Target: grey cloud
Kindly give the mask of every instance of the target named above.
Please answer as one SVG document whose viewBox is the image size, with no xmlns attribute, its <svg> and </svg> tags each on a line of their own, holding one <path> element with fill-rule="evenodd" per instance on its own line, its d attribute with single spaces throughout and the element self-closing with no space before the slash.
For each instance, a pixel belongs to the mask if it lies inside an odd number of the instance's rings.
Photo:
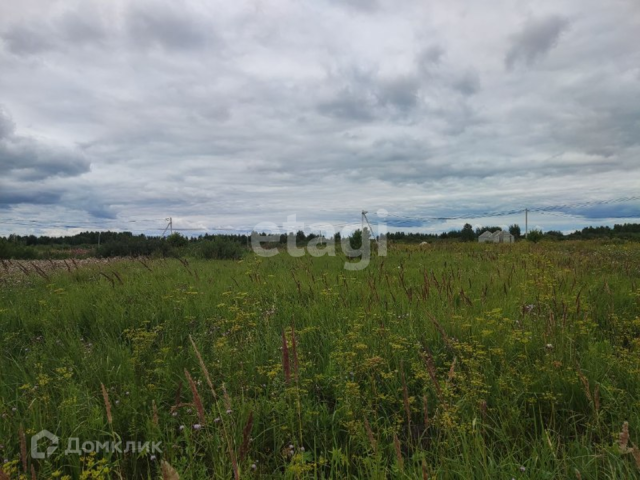
<svg viewBox="0 0 640 480">
<path fill-rule="evenodd" d="M 334 4 L 348 7 L 358 11 L 367 12 L 373 12 L 379 8 L 379 4 L 377 0 L 328 0 Z"/>
<path fill-rule="evenodd" d="M 186 6 L 170 3 L 149 3 L 146 8 L 138 4 L 130 10 L 127 22 L 128 32 L 133 42 L 139 45 L 147 47 L 158 46 L 170 50 L 187 50 L 202 47 L 216 38 L 215 33 L 211 26 L 203 22 L 195 12 L 190 12 Z"/>
<path fill-rule="evenodd" d="M 41 18 L 28 22 L 12 24 L 0 32 L 0 38 L 12 53 L 19 56 L 35 55 L 58 49 L 77 49 L 89 45 L 99 44 L 107 38 L 106 23 L 99 9 L 87 3 L 81 3 L 70 7 L 64 12 L 45 19 Z"/>
<path fill-rule="evenodd" d="M 519 62 L 530 65 L 547 53 L 556 46 L 562 33 L 568 28 L 569 22 L 567 18 L 557 15 L 549 16 L 530 20 L 526 23 L 521 31 L 511 37 L 511 45 L 505 57 L 505 65 L 510 69 Z"/>
<path fill-rule="evenodd" d="M 594 0 L 562 0 L 552 5 L 530 4 L 533 18 L 505 45 L 523 8 L 507 1 L 500 10 L 466 1 L 463 13 L 458 2 L 409 2 L 400 9 L 387 2 L 280 2 L 263 9 L 241 2 L 226 3 L 213 13 L 204 1 L 123 3 L 116 9 L 94 0 L 83 0 L 74 8 L 71 0 L 55 7 L 45 3 L 29 14 L 20 2 L 13 17 L 0 16 L 0 89 L 19 120 L 17 129 L 10 117 L 0 109 L 0 189 L 5 208 L 68 219 L 143 216 L 147 218 L 209 218 L 212 225 L 251 226 L 267 217 L 282 222 L 286 212 L 317 212 L 320 201 L 327 221 L 336 216 L 350 222 L 362 208 L 414 209 L 420 204 L 434 213 L 499 210 L 506 204 L 561 203 L 571 190 L 579 197 L 597 188 L 610 195 L 628 195 L 637 190 L 640 116 L 635 99 L 640 95 L 638 33 L 622 3 L 604 9 Z M 504 67 L 533 64 L 551 52 L 558 57 L 552 68 L 532 68 L 521 74 L 505 75 Z M 552 50 L 567 28 L 569 17 L 572 21 L 570 41 Z M 567 17 L 540 17 L 552 7 Z"/>
<path fill-rule="evenodd" d="M 15 130 L 15 123 L 6 111 L 0 106 L 0 142 L 4 138 L 6 138 L 13 134 Z"/>
<path fill-rule="evenodd" d="M 78 46 L 103 42 L 108 37 L 107 27 L 99 9 L 92 10 L 89 6 L 81 10 L 72 10 L 67 12 L 57 19 L 56 25 L 60 32 L 60 36 Z"/>
<path fill-rule="evenodd" d="M 381 103 L 387 105 L 391 105 L 403 111 L 409 110 L 417 105 L 419 85 L 415 78 L 409 77 L 400 77 L 380 82 L 378 96 Z"/>
<path fill-rule="evenodd" d="M 431 45 L 419 53 L 416 59 L 416 62 L 421 71 L 431 71 L 429 70 L 440 63 L 442 58 L 445 52 L 444 48 L 439 45 Z"/>
<path fill-rule="evenodd" d="M 40 180 L 53 176 L 76 176 L 89 171 L 90 163 L 81 152 L 48 144 L 34 138 L 15 134 L 15 128 L 9 114 L 0 109 L 0 173 L 5 178 L 11 177 L 17 180 L 28 181 Z"/>
<path fill-rule="evenodd" d="M 11 52 L 17 55 L 27 55 L 36 54 L 53 48 L 52 36 L 48 24 L 41 24 L 37 25 L 15 25 L 0 34 L 3 41 Z"/>
<path fill-rule="evenodd" d="M 318 110 L 321 114 L 348 120 L 363 121 L 367 122 L 373 120 L 375 104 L 365 93 L 348 88 L 344 88 L 331 99 L 319 103 Z"/>
<path fill-rule="evenodd" d="M 56 192 L 31 189 L 16 188 L 15 186 L 6 184 L 0 184 L 0 208 L 8 208 L 13 205 L 20 204 L 51 205 L 57 203 L 61 197 L 60 193 Z"/>
<path fill-rule="evenodd" d="M 467 96 L 475 94 L 480 90 L 480 80 L 479 76 L 476 71 L 470 70 L 465 72 L 452 81 L 452 86 L 454 89 Z"/>
<path fill-rule="evenodd" d="M 380 118 L 398 113 L 404 115 L 417 106 L 420 84 L 415 77 L 408 75 L 382 78 L 373 68 L 368 71 L 357 69 L 345 73 L 340 77 L 333 80 L 346 85 L 331 93 L 328 98 L 318 103 L 317 110 L 320 114 L 337 118 L 369 122 L 376 118 Z"/>
</svg>

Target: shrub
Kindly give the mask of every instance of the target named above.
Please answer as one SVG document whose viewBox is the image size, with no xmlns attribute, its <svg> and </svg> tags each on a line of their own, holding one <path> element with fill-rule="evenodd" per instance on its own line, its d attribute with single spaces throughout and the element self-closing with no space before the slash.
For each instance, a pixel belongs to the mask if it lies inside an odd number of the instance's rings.
<svg viewBox="0 0 640 480">
<path fill-rule="evenodd" d="M 197 250 L 196 255 L 205 259 L 240 259 L 244 253 L 244 249 L 239 243 L 224 237 L 216 237 L 210 240 L 205 240 L 197 244 Z"/>
</svg>

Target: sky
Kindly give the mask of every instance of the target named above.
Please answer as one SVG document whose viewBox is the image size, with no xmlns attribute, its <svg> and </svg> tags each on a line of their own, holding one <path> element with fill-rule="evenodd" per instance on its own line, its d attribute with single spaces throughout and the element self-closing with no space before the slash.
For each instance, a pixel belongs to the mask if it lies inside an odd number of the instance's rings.
<svg viewBox="0 0 640 480">
<path fill-rule="evenodd" d="M 385 221 L 393 229 L 435 232 L 471 225 L 524 225 L 524 208 L 530 208 L 529 228 L 568 231 L 589 225 L 640 222 L 640 3 L 636 0 L 439 1 L 343 0 L 163 1 L 23 0 L 0 3 L 0 233 L 62 235 L 87 230 L 123 230 L 160 235 L 171 216 L 174 227 L 188 234 L 248 230 L 265 221 L 281 225 L 293 216 L 308 229 L 321 222 L 361 225 L 361 210 L 367 210 L 373 225 Z M 488 218 L 486 212 L 520 212 Z"/>
</svg>

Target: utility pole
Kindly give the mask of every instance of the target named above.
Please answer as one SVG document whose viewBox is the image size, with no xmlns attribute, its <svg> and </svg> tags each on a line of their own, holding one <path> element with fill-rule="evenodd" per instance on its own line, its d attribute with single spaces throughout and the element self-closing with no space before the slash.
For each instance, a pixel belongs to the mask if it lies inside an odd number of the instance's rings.
<svg viewBox="0 0 640 480">
<path fill-rule="evenodd" d="M 172 217 L 169 217 L 165 219 L 168 223 L 164 230 L 162 234 L 162 236 L 163 238 L 168 229 L 170 230 L 170 234 L 174 233 L 173 232 L 172 225 Z"/>
<path fill-rule="evenodd" d="M 376 241 L 376 245 L 378 243 L 378 239 L 374 236 L 373 232 L 373 228 L 372 228 L 367 216 L 365 215 L 369 212 L 363 210 L 362 213 L 362 225 L 363 223 L 362 230 L 363 234 L 364 232 L 364 224 L 365 220 L 367 224 L 368 225 L 370 238 L 372 238 Z"/>
<path fill-rule="evenodd" d="M 528 234 L 528 209 L 525 209 L 525 238 L 527 238 Z"/>
</svg>

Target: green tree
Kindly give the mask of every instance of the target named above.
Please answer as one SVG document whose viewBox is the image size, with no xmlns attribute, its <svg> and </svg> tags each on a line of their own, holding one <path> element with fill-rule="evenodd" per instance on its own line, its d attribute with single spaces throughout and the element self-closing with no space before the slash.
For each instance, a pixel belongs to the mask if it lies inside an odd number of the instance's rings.
<svg viewBox="0 0 640 480">
<path fill-rule="evenodd" d="M 187 245 L 188 243 L 188 239 L 183 236 L 179 233 L 175 232 L 170 235 L 167 239 L 168 244 L 172 247 L 183 247 Z"/>
<path fill-rule="evenodd" d="M 362 244 L 362 236 L 363 238 L 362 232 L 359 228 L 350 236 L 349 241 L 351 249 L 356 250 L 361 248 Z"/>
<path fill-rule="evenodd" d="M 541 230 L 534 229 L 527 233 L 527 240 L 536 243 L 540 241 L 543 237 L 543 234 Z"/>
<path fill-rule="evenodd" d="M 461 232 L 461 237 L 460 237 L 463 242 L 469 242 L 473 241 L 477 238 L 476 237 L 475 233 L 471 224 L 467 223 L 468 224 L 465 224 Z"/>
<path fill-rule="evenodd" d="M 509 227 L 509 231 L 511 235 L 513 235 L 516 240 L 520 238 L 521 236 L 521 229 L 519 225 L 518 224 L 514 224 Z"/>
</svg>

